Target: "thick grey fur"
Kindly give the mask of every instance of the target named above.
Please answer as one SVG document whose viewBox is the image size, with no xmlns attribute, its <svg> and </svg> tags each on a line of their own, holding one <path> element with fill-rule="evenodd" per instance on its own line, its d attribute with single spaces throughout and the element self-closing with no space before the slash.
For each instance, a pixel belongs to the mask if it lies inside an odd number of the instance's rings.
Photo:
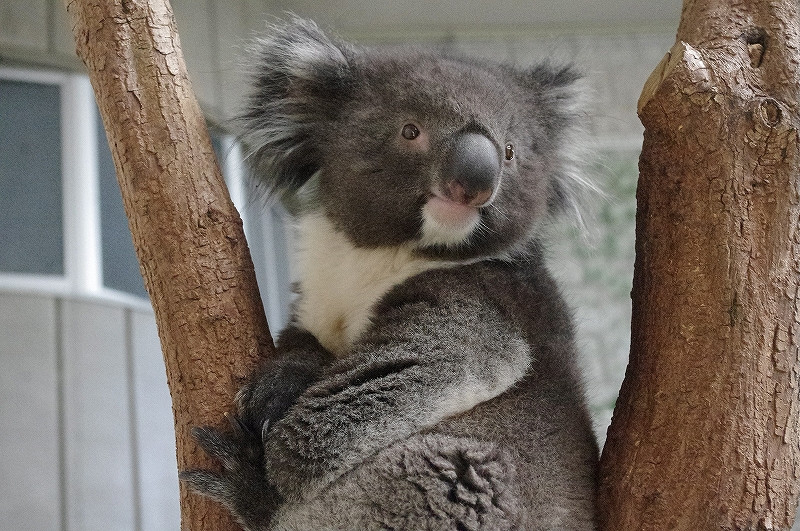
<svg viewBox="0 0 800 531">
<path fill-rule="evenodd" d="M 204 427 L 194 430 L 199 444 L 222 464 L 223 472 L 185 471 L 180 476 L 194 488 L 226 504 L 247 530 L 593 530 L 597 451 L 577 369 L 572 317 L 544 264 L 539 237 L 543 220 L 570 203 L 575 181 L 570 149 L 577 120 L 574 70 L 543 65 L 523 70 L 476 60 L 440 56 L 419 51 L 385 52 L 358 48 L 325 35 L 312 22 L 296 19 L 274 27 L 259 45 L 250 107 L 243 120 L 256 175 L 282 196 L 297 216 L 320 212 L 357 247 L 411 246 L 420 255 L 443 263 L 393 286 L 375 305 L 370 323 L 344 356 L 336 358 L 294 319 L 277 341 L 278 357 L 265 365 L 239 394 L 239 418 L 228 433 Z M 503 164 L 499 190 L 490 205 L 480 208 L 481 225 L 461 245 L 419 245 L 422 209 L 433 185 L 445 179 L 443 164 L 453 137 L 463 131 L 480 132 L 497 145 L 501 156 L 506 143 L 514 142 L 515 159 Z M 431 146 L 425 151 L 405 151 L 394 140 L 405 120 L 424 120 Z M 500 394 L 452 415 L 453 405 L 512 378 Z"/>
</svg>

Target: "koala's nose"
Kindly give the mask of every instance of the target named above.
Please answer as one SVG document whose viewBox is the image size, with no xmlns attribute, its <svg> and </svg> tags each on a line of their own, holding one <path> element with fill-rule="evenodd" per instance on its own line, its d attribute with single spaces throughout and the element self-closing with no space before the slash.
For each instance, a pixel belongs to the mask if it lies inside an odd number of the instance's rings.
<svg viewBox="0 0 800 531">
<path fill-rule="evenodd" d="M 478 133 L 462 133 L 455 137 L 454 142 L 446 158 L 443 170 L 444 186 L 443 192 L 449 200 L 462 204 L 479 207 L 485 205 L 492 197 L 499 182 L 501 166 L 498 150 L 494 143 L 485 136 Z"/>
</svg>

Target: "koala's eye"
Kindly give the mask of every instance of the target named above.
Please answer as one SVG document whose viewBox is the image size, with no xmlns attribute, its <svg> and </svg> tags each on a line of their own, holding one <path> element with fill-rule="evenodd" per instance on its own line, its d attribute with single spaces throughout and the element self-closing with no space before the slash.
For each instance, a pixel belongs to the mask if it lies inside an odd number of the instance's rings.
<svg viewBox="0 0 800 531">
<path fill-rule="evenodd" d="M 515 153 L 513 144 L 509 143 L 505 145 L 505 159 L 509 161 L 514 159 Z"/>
<path fill-rule="evenodd" d="M 417 138 L 420 134 L 420 129 L 415 125 L 410 123 L 404 125 L 401 133 L 403 137 L 408 140 L 412 140 Z"/>
</svg>

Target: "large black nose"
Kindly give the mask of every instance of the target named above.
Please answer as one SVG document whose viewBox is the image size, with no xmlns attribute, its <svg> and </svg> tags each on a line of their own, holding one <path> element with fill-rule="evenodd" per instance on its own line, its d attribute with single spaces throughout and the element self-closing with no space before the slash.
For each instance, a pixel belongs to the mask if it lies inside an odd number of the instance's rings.
<svg viewBox="0 0 800 531">
<path fill-rule="evenodd" d="M 498 149 L 494 143 L 481 133 L 461 133 L 455 137 L 451 148 L 445 160 L 443 171 L 443 193 L 452 201 L 473 206 L 482 206 L 490 200 L 499 182 L 501 167 Z"/>
</svg>

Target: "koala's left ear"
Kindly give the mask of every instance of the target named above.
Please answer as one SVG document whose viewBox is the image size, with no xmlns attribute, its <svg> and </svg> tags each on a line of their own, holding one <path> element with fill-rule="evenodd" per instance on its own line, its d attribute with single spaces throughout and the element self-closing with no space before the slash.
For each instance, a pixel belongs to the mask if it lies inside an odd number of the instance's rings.
<svg viewBox="0 0 800 531">
<path fill-rule="evenodd" d="M 549 137 L 559 137 L 570 132 L 584 117 L 585 88 L 581 82 L 583 76 L 571 66 L 555 66 L 548 63 L 543 63 L 517 73 L 517 80 L 530 94 L 537 113 L 537 123 L 541 123 L 547 131 Z"/>
<path fill-rule="evenodd" d="M 580 199 L 587 190 L 597 191 L 596 187 L 583 175 L 588 151 L 587 147 L 588 139 L 586 130 L 588 99 L 588 90 L 582 79 L 581 73 L 571 66 L 556 66 L 544 63 L 523 71 L 516 71 L 516 79 L 529 95 L 527 109 L 532 115 L 532 122 L 540 124 L 544 130 L 542 153 L 547 153 L 553 174 L 550 183 L 548 202 L 550 212 L 573 211 L 580 221 Z"/>
<path fill-rule="evenodd" d="M 249 158 L 257 177 L 268 185 L 271 191 L 284 195 L 295 192 L 306 183 L 322 164 L 313 134 L 325 123 L 333 119 L 341 109 L 353 76 L 351 62 L 354 52 L 346 43 L 330 38 L 311 21 L 295 18 L 288 22 L 271 26 L 266 37 L 256 42 L 253 50 L 255 58 L 252 75 L 253 90 L 248 101 L 248 107 L 240 118 L 243 131 L 243 139 L 250 151 Z"/>
</svg>

